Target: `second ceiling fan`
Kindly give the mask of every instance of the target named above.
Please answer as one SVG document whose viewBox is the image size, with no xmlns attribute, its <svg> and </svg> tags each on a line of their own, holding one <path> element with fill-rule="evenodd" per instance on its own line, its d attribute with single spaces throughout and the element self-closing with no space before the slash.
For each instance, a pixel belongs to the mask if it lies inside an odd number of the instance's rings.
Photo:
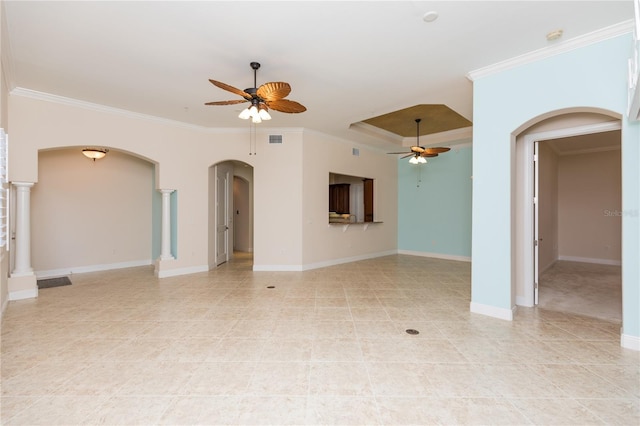
<svg viewBox="0 0 640 426">
<path fill-rule="evenodd" d="M 416 145 L 410 147 L 410 151 L 407 153 L 406 151 L 402 152 L 392 152 L 387 154 L 406 154 L 401 159 L 409 157 L 413 157 L 408 161 L 413 164 L 417 164 L 426 163 L 427 161 L 425 157 L 436 157 L 440 154 L 446 152 L 451 149 L 447 147 L 430 147 L 426 148 L 419 145 L 419 125 L 422 119 L 418 118 L 415 120 L 417 127 Z"/>
<path fill-rule="evenodd" d="M 251 118 L 254 123 L 259 123 L 264 120 L 268 120 L 271 118 L 268 112 L 268 109 L 286 113 L 300 113 L 306 111 L 306 107 L 299 103 L 284 98 L 291 92 L 291 88 L 289 84 L 285 82 L 269 82 L 257 87 L 257 71 L 261 65 L 257 62 L 251 62 L 250 65 L 254 72 L 254 87 L 249 88 L 242 90 L 221 82 L 211 79 L 209 80 L 213 85 L 242 97 L 243 99 L 207 102 L 205 105 L 230 105 L 248 102 L 252 104 L 240 113 L 239 118 L 246 119 Z"/>
</svg>

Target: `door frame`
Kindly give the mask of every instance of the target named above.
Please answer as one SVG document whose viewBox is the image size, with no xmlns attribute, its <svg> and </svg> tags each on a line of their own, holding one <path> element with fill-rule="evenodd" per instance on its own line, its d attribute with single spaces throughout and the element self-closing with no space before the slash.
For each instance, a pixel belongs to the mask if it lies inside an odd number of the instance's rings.
<svg viewBox="0 0 640 426">
<path fill-rule="evenodd" d="M 517 188 L 523 191 L 523 234 L 523 253 L 524 257 L 522 277 L 525 292 L 524 297 L 517 304 L 528 307 L 533 307 L 535 300 L 535 276 L 538 272 L 534 270 L 535 257 L 534 255 L 535 233 L 534 196 L 535 175 L 534 170 L 534 143 L 547 140 L 613 131 L 622 129 L 622 124 L 620 120 L 605 122 L 528 134 L 524 136 L 523 145 L 524 153 L 522 166 L 524 171 L 523 188 Z"/>
</svg>

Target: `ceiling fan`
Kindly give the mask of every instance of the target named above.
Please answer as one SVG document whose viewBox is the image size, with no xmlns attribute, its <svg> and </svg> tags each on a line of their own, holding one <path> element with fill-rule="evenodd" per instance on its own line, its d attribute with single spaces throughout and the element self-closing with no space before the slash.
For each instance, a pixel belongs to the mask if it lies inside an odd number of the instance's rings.
<svg viewBox="0 0 640 426">
<path fill-rule="evenodd" d="M 243 119 L 247 119 L 251 118 L 254 123 L 260 123 L 261 121 L 271 119 L 268 109 L 286 113 L 300 113 L 306 111 L 306 107 L 295 101 L 284 99 L 290 92 L 291 88 L 289 84 L 285 82 L 269 82 L 257 87 L 257 71 L 261 65 L 257 62 L 251 62 L 250 65 L 254 72 L 254 87 L 248 88 L 243 91 L 227 84 L 212 79 L 208 80 L 214 85 L 242 97 L 244 99 L 208 102 L 204 105 L 230 105 L 250 102 L 251 105 L 240 113 L 239 118 Z"/>
<path fill-rule="evenodd" d="M 426 163 L 427 161 L 424 157 L 437 157 L 441 153 L 447 152 L 451 149 L 447 147 L 432 147 L 426 148 L 419 145 L 419 124 L 422 120 L 418 117 L 415 121 L 417 125 L 417 145 L 411 146 L 409 152 L 393 152 L 387 154 L 407 154 L 400 158 L 412 157 L 409 161 L 410 163 L 415 164 Z"/>
</svg>

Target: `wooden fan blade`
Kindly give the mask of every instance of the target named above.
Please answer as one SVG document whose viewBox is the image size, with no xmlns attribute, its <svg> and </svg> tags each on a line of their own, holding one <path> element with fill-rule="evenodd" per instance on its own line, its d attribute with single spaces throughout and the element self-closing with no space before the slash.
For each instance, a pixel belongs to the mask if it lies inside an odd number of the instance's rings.
<svg viewBox="0 0 640 426">
<path fill-rule="evenodd" d="M 259 97 L 266 101 L 272 101 L 279 100 L 287 96 L 291 92 L 291 88 L 289 84 L 285 82 L 270 82 L 262 85 L 258 88 L 256 93 L 258 97 Z"/>
<path fill-rule="evenodd" d="M 252 96 L 244 91 L 224 83 L 215 80 L 209 79 L 210 82 L 216 86 L 222 89 L 238 95 L 248 100 L 252 100 Z"/>
<path fill-rule="evenodd" d="M 306 107 L 297 102 L 289 100 L 283 99 L 278 99 L 280 100 L 268 101 L 265 102 L 267 106 L 271 109 L 281 112 L 288 113 L 300 113 L 306 111 Z"/>
<path fill-rule="evenodd" d="M 422 147 L 418 146 L 411 146 L 410 150 L 415 153 L 421 153 L 425 151 L 426 150 Z"/>
<path fill-rule="evenodd" d="M 399 158 L 402 159 L 406 158 L 416 155 L 412 153 L 411 153 L 407 155 L 405 155 Z"/>
<path fill-rule="evenodd" d="M 244 99 L 240 100 L 235 100 L 221 101 L 217 101 L 205 103 L 205 105 L 230 105 L 248 102 L 248 100 Z"/>
<path fill-rule="evenodd" d="M 442 153 L 446 152 L 450 150 L 450 148 L 446 147 L 428 147 L 430 148 L 426 148 L 425 151 L 431 153 Z"/>
<path fill-rule="evenodd" d="M 430 158 L 431 157 L 436 157 L 440 154 L 436 153 L 434 153 L 424 152 L 419 155 L 422 157 L 426 157 Z"/>
</svg>

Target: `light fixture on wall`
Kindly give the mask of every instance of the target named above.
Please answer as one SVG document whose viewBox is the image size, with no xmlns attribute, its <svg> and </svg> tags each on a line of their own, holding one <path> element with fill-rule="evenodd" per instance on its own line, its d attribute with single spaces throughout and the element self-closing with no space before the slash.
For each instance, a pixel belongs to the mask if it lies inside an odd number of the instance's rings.
<svg viewBox="0 0 640 426">
<path fill-rule="evenodd" d="M 101 159 L 105 157 L 109 150 L 106 148 L 84 148 L 82 151 L 83 155 L 84 155 L 88 158 L 93 160 L 94 161 L 97 159 Z"/>
</svg>

